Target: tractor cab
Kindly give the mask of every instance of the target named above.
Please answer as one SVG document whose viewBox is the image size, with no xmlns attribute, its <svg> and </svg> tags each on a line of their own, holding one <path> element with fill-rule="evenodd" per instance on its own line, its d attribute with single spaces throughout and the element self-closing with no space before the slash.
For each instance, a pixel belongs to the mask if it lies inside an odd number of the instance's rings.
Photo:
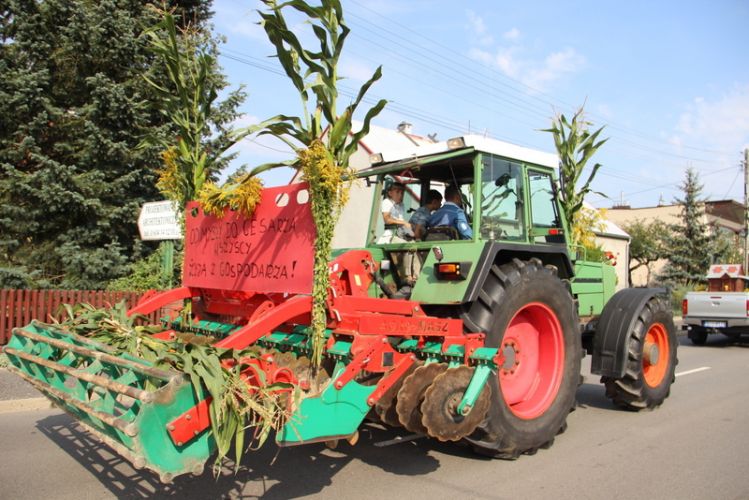
<svg viewBox="0 0 749 500">
<path fill-rule="evenodd" d="M 442 151 L 418 157 L 412 157 L 386 162 L 381 155 L 374 155 L 372 168 L 362 171 L 359 176 L 377 184 L 375 201 L 373 205 L 368 234 L 368 244 L 382 244 L 381 236 L 386 230 L 381 213 L 382 200 L 386 199 L 388 184 L 398 181 L 406 186 L 403 203 L 408 216 L 418 209 L 429 190 L 434 189 L 443 193 L 447 186 L 454 185 L 460 189 L 463 208 L 472 227 L 475 241 L 504 241 L 520 243 L 565 243 L 564 219 L 556 199 L 555 156 L 493 140 L 472 136 L 466 136 L 436 144 Z M 431 237 L 423 240 L 435 240 L 441 238 Z"/>
<path fill-rule="evenodd" d="M 409 274 L 403 268 L 403 263 L 417 258 L 422 267 L 412 286 L 410 298 L 427 303 L 465 302 L 470 295 L 478 292 L 471 282 L 480 283 L 488 270 L 486 263 L 495 261 L 499 253 L 506 254 L 504 259 L 525 258 L 542 253 L 544 262 L 561 268 L 561 275 L 568 277 L 574 275 L 568 254 L 565 222 L 557 197 L 555 172 L 557 156 L 477 136 L 466 136 L 431 145 L 417 157 L 394 154 L 389 157 L 373 154 L 372 167 L 358 174 L 376 187 L 367 234 L 367 249 L 386 260 L 384 278 L 391 290 L 402 289 Z M 460 192 L 460 205 L 470 226 L 471 237 L 461 236 L 455 227 L 429 225 L 422 237 L 408 230 L 386 224 L 383 211 L 390 206 L 387 202 L 389 187 L 394 183 L 403 184 L 402 208 L 406 222 L 424 204 L 430 190 L 436 190 L 444 196 L 449 186 L 455 186 Z"/>
</svg>

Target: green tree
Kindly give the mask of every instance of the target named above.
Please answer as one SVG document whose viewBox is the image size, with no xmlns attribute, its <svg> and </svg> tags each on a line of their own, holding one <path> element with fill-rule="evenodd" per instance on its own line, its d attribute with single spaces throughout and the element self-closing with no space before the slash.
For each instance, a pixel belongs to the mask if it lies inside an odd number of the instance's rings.
<svg viewBox="0 0 749 500">
<path fill-rule="evenodd" d="M 701 198 L 702 186 L 699 182 L 698 174 L 691 168 L 687 168 L 685 178 L 680 187 L 684 197 L 675 201 L 681 206 L 680 215 L 680 222 L 670 225 L 664 236 L 664 246 L 668 254 L 668 262 L 657 279 L 669 286 L 686 285 L 690 283 L 704 283 L 706 273 L 712 261 L 714 238 L 706 221 L 704 202 Z"/>
<path fill-rule="evenodd" d="M 141 203 L 161 198 L 155 186 L 157 169 L 161 163 L 158 146 L 138 148 L 145 133 L 173 135 L 173 126 L 150 104 L 158 100 L 154 90 L 141 78 L 144 73 L 161 82 L 167 78 L 164 71 L 154 67 L 155 55 L 149 51 L 141 33 L 157 21 L 157 12 L 146 2 L 59 0 L 28 1 L 11 0 L 0 7 L 0 223 L 0 268 L 13 270 L 13 282 L 25 281 L 30 286 L 97 288 L 128 272 L 130 263 L 153 250 L 138 241 L 135 220 Z M 208 19 L 211 1 L 171 2 L 179 19 L 202 24 Z M 232 119 L 231 110 L 223 109 L 226 120 Z M 10 273 L 0 273 L 1 286 Z"/>
<path fill-rule="evenodd" d="M 648 222 L 637 219 L 633 222 L 623 225 L 623 229 L 630 235 L 628 276 L 630 284 L 632 283 L 632 272 L 643 267 L 646 271 L 646 275 L 647 285 L 651 280 L 651 267 L 653 263 L 668 256 L 663 241 L 663 236 L 667 230 L 666 224 L 658 220 Z"/>
<path fill-rule="evenodd" d="M 553 119 L 551 128 L 543 130 L 552 133 L 560 164 L 559 168 L 561 189 L 560 197 L 564 210 L 568 229 L 572 232 L 573 238 L 572 244 L 579 244 L 580 239 L 585 239 L 588 232 L 585 227 L 580 225 L 583 221 L 578 215 L 583 206 L 583 202 L 587 194 L 593 192 L 591 185 L 598 171 L 602 165 L 598 163 L 594 164 L 584 182 L 580 185 L 586 167 L 591 158 L 608 139 L 598 140 L 604 126 L 593 132 L 588 131 L 591 123 L 585 120 L 583 107 L 580 107 L 569 121 L 564 114 L 559 114 Z"/>
<path fill-rule="evenodd" d="M 712 247 L 712 263 L 741 263 L 743 260 L 743 242 L 738 235 L 730 231 L 724 230 L 717 230 L 714 239 Z"/>
</svg>

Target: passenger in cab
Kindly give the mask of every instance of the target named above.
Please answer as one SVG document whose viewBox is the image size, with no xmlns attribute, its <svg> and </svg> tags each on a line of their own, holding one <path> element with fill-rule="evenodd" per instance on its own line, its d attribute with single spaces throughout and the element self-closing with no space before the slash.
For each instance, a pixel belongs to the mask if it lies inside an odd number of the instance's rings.
<svg viewBox="0 0 749 500">
<path fill-rule="evenodd" d="M 466 215 L 462 207 L 462 198 L 459 190 L 457 186 L 451 185 L 445 189 L 445 202 L 443 206 L 433 214 L 432 214 L 427 223 L 427 228 L 444 227 L 454 227 L 461 239 L 472 239 L 473 235 L 471 227 L 467 220 Z"/>
<path fill-rule="evenodd" d="M 435 190 L 429 190 L 425 199 L 425 204 L 415 211 L 412 215 L 409 220 L 416 239 L 418 240 L 422 240 L 426 233 L 427 223 L 433 212 L 439 209 L 442 205 L 443 197 L 439 191 Z"/>
<path fill-rule="evenodd" d="M 405 186 L 399 182 L 393 182 L 387 189 L 385 198 L 382 203 L 381 207 L 385 228 L 385 230 L 377 242 L 378 244 L 397 243 L 401 243 L 413 239 L 413 232 L 410 224 L 405 218 L 405 212 L 403 201 Z"/>
</svg>

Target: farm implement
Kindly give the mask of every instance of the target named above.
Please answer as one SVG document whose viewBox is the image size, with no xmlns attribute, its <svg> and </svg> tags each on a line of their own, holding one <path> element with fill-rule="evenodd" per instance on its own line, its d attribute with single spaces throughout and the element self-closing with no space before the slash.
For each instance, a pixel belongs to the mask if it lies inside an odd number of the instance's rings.
<svg viewBox="0 0 749 500">
<path fill-rule="evenodd" d="M 608 396 L 618 405 L 633 410 L 657 407 L 667 398 L 677 362 L 674 325 L 663 289 L 625 289 L 614 293 L 614 269 L 606 263 L 585 261 L 566 241 L 567 230 L 557 196 L 553 157 L 468 135 L 424 156 L 380 162 L 361 172 L 374 194 L 366 247 L 337 251 L 331 256 L 322 363 L 314 367 L 311 327 L 314 228 L 306 184 L 266 189 L 251 219 L 230 211 L 222 218 L 210 217 L 195 202 L 186 209 L 184 286 L 145 298 L 129 314 L 147 314 L 179 301 L 185 306 L 181 314 L 166 318 L 157 338 L 189 337 L 213 343 L 217 349 L 249 350 L 253 355 L 240 360 L 243 378 L 251 387 L 278 387 L 287 392 L 288 418 L 274 436 L 280 447 L 345 439 L 354 444 L 365 418 L 444 441 L 464 441 L 480 454 L 512 459 L 548 446 L 566 427 L 567 414 L 574 408 L 583 351 L 592 354 L 592 371 L 601 376 Z M 162 368 L 56 326 L 35 322 L 16 331 L 5 350 L 14 370 L 135 466 L 154 470 L 165 483 L 184 473 L 200 474 L 216 447 L 211 430 L 211 394 L 196 389 L 182 372 Z M 474 238 L 453 240 L 444 228 L 431 228 L 423 240 L 382 242 L 381 193 L 394 180 L 407 186 L 406 209 L 417 208 L 429 189 L 459 185 Z M 407 283 L 401 265 L 409 257 L 423 264 L 407 299 L 394 294 Z"/>
</svg>

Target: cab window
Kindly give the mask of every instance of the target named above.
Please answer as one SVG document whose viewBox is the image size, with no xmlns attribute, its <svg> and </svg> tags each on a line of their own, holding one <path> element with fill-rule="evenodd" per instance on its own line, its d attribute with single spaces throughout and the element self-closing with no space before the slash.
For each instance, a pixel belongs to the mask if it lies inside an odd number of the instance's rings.
<svg viewBox="0 0 749 500">
<path fill-rule="evenodd" d="M 523 221 L 522 194 L 522 169 L 520 164 L 490 155 L 485 155 L 482 160 L 481 211 L 481 235 L 483 239 L 525 240 L 525 233 Z"/>
<path fill-rule="evenodd" d="M 553 180 L 551 174 L 548 173 L 529 170 L 528 175 L 529 191 L 530 189 L 531 219 L 532 225 L 534 232 L 535 241 L 540 242 L 553 242 L 556 240 L 548 230 L 554 228 L 561 228 L 561 223 L 554 197 Z"/>
</svg>

